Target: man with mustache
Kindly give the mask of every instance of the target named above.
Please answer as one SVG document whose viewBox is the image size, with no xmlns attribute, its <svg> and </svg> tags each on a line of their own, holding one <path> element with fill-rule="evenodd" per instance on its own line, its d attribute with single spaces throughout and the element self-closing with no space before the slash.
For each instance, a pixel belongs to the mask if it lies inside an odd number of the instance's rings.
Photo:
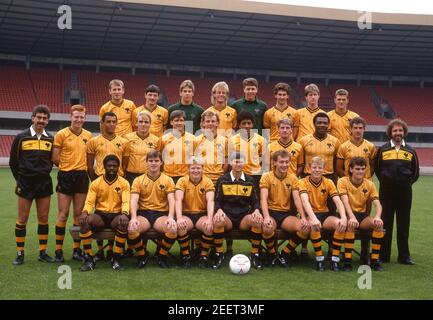
<svg viewBox="0 0 433 320">
<path fill-rule="evenodd" d="M 418 157 L 415 150 L 406 143 L 404 139 L 408 133 L 408 128 L 406 123 L 400 119 L 394 119 L 388 123 L 387 132 L 390 141 L 380 147 L 377 156 L 375 166 L 375 172 L 380 182 L 379 197 L 383 207 L 382 220 L 386 231 L 383 244 L 381 247 L 380 257 L 383 262 L 389 262 L 391 254 L 392 235 L 394 218 L 394 213 L 396 213 L 397 227 L 398 262 L 407 265 L 413 265 L 415 264 L 410 255 L 408 242 L 409 238 L 410 216 L 412 197 L 412 184 L 416 182 L 419 176 L 419 164 Z"/>
</svg>

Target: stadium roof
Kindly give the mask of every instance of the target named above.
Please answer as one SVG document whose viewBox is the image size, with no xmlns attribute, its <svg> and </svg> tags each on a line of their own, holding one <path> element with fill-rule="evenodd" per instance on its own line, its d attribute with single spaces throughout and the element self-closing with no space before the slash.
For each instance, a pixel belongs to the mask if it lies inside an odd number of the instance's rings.
<svg viewBox="0 0 433 320">
<path fill-rule="evenodd" d="M 20 0 L 0 0 L 0 53 L 5 54 L 99 60 L 128 61 L 146 63 L 187 65 L 298 72 L 387 75 L 429 77 L 433 76 L 433 16 L 372 14 L 372 29 L 359 29 L 357 21 L 361 14 L 355 11 L 300 7 L 235 0 L 206 1 L 184 0 L 150 1 L 106 1 L 96 0 L 82 1 L 44 0 L 40 1 Z M 59 30 L 57 24 L 60 15 L 56 11 L 61 4 L 68 4 L 72 10 L 72 29 Z"/>
</svg>

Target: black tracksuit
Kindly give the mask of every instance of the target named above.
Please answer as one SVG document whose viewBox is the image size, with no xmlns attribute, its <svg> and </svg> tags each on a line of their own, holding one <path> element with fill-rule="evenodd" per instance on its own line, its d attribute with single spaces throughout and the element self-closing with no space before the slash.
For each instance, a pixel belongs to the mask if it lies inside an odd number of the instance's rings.
<svg viewBox="0 0 433 320">
<path fill-rule="evenodd" d="M 394 215 L 396 212 L 397 228 L 398 259 L 403 260 L 410 258 L 409 245 L 408 245 L 410 221 L 410 215 L 412 200 L 412 184 L 417 181 L 419 174 L 419 164 L 417 155 L 415 150 L 407 144 L 401 146 L 398 152 L 389 142 L 380 147 L 376 159 L 375 168 L 375 172 L 380 182 L 379 196 L 383 209 L 382 218 L 386 232 L 381 248 L 380 257 L 382 261 L 386 262 L 390 261 Z"/>
</svg>

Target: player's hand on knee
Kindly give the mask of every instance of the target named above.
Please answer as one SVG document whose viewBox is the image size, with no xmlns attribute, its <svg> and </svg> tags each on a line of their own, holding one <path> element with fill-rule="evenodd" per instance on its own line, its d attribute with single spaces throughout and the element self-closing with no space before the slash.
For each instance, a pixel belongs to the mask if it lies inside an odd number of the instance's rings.
<svg viewBox="0 0 433 320">
<path fill-rule="evenodd" d="M 225 217 L 226 217 L 225 213 L 221 210 L 218 210 L 214 217 L 214 222 L 218 224 L 221 224 L 225 222 Z"/>
<path fill-rule="evenodd" d="M 129 223 L 129 217 L 125 214 L 124 213 L 122 214 L 121 215 L 119 219 L 119 226 L 121 230 L 125 230 L 126 231 L 128 227 Z"/>
<path fill-rule="evenodd" d="M 301 227 L 301 231 L 304 232 L 308 232 L 310 229 L 310 223 L 305 219 L 300 219 Z"/>
<path fill-rule="evenodd" d="M 337 224 L 336 230 L 341 233 L 346 231 L 347 227 L 347 220 L 345 219 L 339 219 L 338 223 Z"/>
<path fill-rule="evenodd" d="M 271 230 L 273 229 L 273 223 L 271 218 L 269 217 L 265 217 L 267 218 L 263 218 L 263 221 L 262 226 L 264 229 Z"/>
<path fill-rule="evenodd" d="M 78 220 L 79 220 L 79 224 L 81 225 L 89 223 L 88 222 L 88 220 L 89 216 L 87 212 L 83 212 L 80 216 Z"/>
<path fill-rule="evenodd" d="M 252 214 L 253 222 L 258 225 L 262 225 L 263 221 L 263 217 L 258 210 L 255 210 Z"/>
<path fill-rule="evenodd" d="M 166 225 L 167 230 L 175 233 L 177 232 L 177 225 L 176 221 L 172 218 L 168 218 L 165 222 L 165 227 Z"/>
<path fill-rule="evenodd" d="M 379 218 L 374 218 L 373 220 L 373 224 L 376 229 L 382 229 L 383 227 L 383 220 Z"/>
<path fill-rule="evenodd" d="M 129 221 L 128 230 L 128 231 L 132 232 L 137 231 L 139 227 L 139 223 L 138 219 L 134 218 L 133 218 Z"/>
<path fill-rule="evenodd" d="M 211 218 L 207 218 L 203 223 L 204 232 L 205 230 L 208 233 L 212 233 L 213 231 L 213 222 Z"/>
<path fill-rule="evenodd" d="M 187 220 L 183 217 L 180 217 L 182 218 L 177 219 L 177 227 L 179 231 L 186 231 L 187 229 L 188 224 Z"/>
<path fill-rule="evenodd" d="M 311 226 L 314 231 L 320 231 L 320 230 L 322 226 L 320 222 L 317 218 L 315 218 L 311 220 L 310 223 Z"/>
<path fill-rule="evenodd" d="M 352 232 L 353 231 L 355 230 L 359 227 L 359 223 L 356 218 L 350 218 L 348 221 L 347 225 L 347 229 Z"/>
</svg>

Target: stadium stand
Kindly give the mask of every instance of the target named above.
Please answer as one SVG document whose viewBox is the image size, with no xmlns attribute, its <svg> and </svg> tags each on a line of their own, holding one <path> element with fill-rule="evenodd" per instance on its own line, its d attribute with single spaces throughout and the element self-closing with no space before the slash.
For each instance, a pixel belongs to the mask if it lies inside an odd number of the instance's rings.
<svg viewBox="0 0 433 320">
<path fill-rule="evenodd" d="M 4 66 L 0 78 L 0 104 L 1 110 L 19 111 L 31 111 L 35 104 L 40 103 L 49 105 L 54 113 L 67 113 L 70 106 L 69 102 L 65 99 L 66 92 L 75 77 L 77 89 L 83 90 L 84 102 L 90 114 L 98 114 L 99 109 L 109 98 L 107 85 L 111 79 L 119 78 L 124 81 L 126 88 L 125 97 L 134 101 L 138 107 L 143 103 L 144 89 L 149 83 L 149 78 L 155 79 L 156 83 L 168 99 L 168 103 L 172 104 L 179 100 L 178 88 L 181 82 L 189 77 L 196 85 L 196 91 L 194 100 L 205 108 L 210 107 L 210 92 L 213 85 L 219 81 L 226 81 L 230 89 L 230 96 L 234 99 L 243 97 L 242 77 L 236 80 L 215 77 L 183 76 L 173 75 L 169 77 L 162 75 L 131 74 L 124 72 L 103 72 L 97 73 L 90 70 L 61 70 L 54 68 L 33 68 L 28 71 L 23 67 Z M 409 125 L 424 126 L 431 126 L 433 122 L 433 91 L 417 87 L 406 86 L 400 87 L 374 86 L 375 91 L 382 97 L 389 101 L 397 116 L 405 120 Z M 326 110 L 333 109 L 333 95 L 336 89 L 344 88 L 350 91 L 350 109 L 360 114 L 372 125 L 384 125 L 389 121 L 379 115 L 372 103 L 368 86 L 364 85 L 358 86 L 351 84 L 331 84 L 327 86 L 320 84 L 321 94 L 319 105 Z M 277 81 L 259 81 L 259 98 L 263 100 L 270 106 L 274 105 L 275 101 L 272 90 Z M 292 84 L 297 96 L 302 97 L 305 84 Z M 290 104 L 295 105 L 293 94 Z"/>
<path fill-rule="evenodd" d="M 37 101 L 35 94 L 32 87 L 32 83 L 29 75 L 24 67 L 7 66 L 9 67 L 2 67 L 2 71 L 0 74 L 0 110 L 29 111 L 36 105 Z"/>
<path fill-rule="evenodd" d="M 14 138 L 14 136 L 6 135 L 0 135 L 0 158 L 5 157 L 9 157 L 10 152 L 12 143 Z"/>
<path fill-rule="evenodd" d="M 396 113 L 396 116 L 406 120 L 408 125 L 427 126 L 433 126 L 433 91 L 428 89 L 418 88 L 420 87 L 398 86 L 391 87 L 383 86 L 374 86 L 379 95 L 385 97 L 391 105 Z"/>
</svg>

